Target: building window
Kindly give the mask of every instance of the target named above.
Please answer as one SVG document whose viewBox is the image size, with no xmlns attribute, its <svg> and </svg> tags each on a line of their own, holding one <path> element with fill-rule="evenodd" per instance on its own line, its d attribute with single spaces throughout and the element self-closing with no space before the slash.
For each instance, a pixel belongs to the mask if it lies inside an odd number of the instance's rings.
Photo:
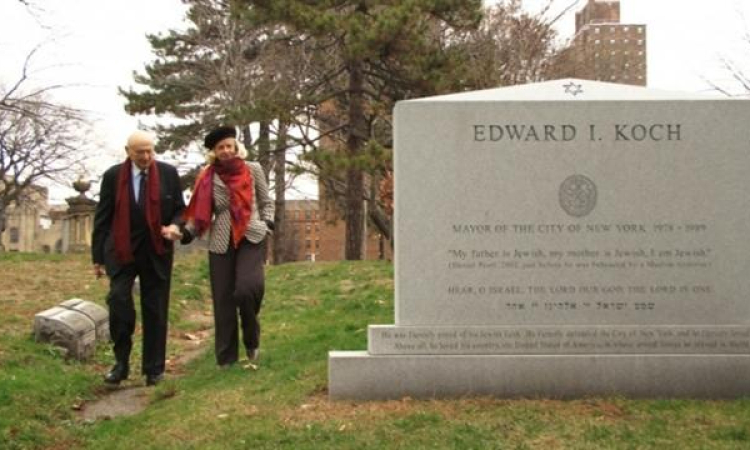
<svg viewBox="0 0 750 450">
<path fill-rule="evenodd" d="M 629 26 L 628 28 L 627 26 L 623 28 L 624 32 L 628 32 L 629 30 Z"/>
<path fill-rule="evenodd" d="M 15 244 L 19 243 L 20 239 L 20 235 L 19 230 L 17 227 L 11 227 L 9 231 L 9 237 L 10 243 Z"/>
<path fill-rule="evenodd" d="M 597 45 L 600 44 L 600 40 L 596 39 L 598 40 L 595 40 L 595 44 Z"/>
<path fill-rule="evenodd" d="M 616 42 L 616 40 L 615 39 L 611 39 L 610 42 L 610 44 L 615 44 Z"/>
<path fill-rule="evenodd" d="M 612 75 L 611 78 L 611 80 L 616 80 L 616 76 L 614 75 Z"/>
<path fill-rule="evenodd" d="M 643 51 L 639 51 L 638 54 L 639 56 L 643 56 L 644 52 Z"/>
<path fill-rule="evenodd" d="M 641 39 L 640 38 L 637 42 L 638 45 L 643 45 L 643 40 Z"/>
<path fill-rule="evenodd" d="M 320 250 L 320 243 L 319 239 L 316 239 L 315 242 L 315 251 Z"/>
<path fill-rule="evenodd" d="M 306 247 L 305 247 L 308 252 L 311 248 L 311 241 L 312 240 L 308 239 L 306 241 Z"/>
<path fill-rule="evenodd" d="M 305 258 L 307 262 L 308 261 L 312 261 L 312 255 L 310 254 L 306 254 Z"/>
<path fill-rule="evenodd" d="M 316 223 L 315 226 L 316 233 L 319 233 L 320 231 L 320 227 L 319 223 Z"/>
<path fill-rule="evenodd" d="M 311 224 L 309 223 L 308 222 L 305 226 L 305 230 L 308 235 L 311 231 Z"/>
<path fill-rule="evenodd" d="M 310 210 L 306 210 L 305 213 L 305 218 L 306 220 L 310 220 L 311 218 L 311 212 Z"/>
<path fill-rule="evenodd" d="M 642 80 L 643 78 L 642 74 L 641 76 L 640 74 L 638 77 L 639 80 Z"/>
<path fill-rule="evenodd" d="M 625 44 L 629 44 L 629 39 L 624 39 L 623 42 Z"/>
<path fill-rule="evenodd" d="M 594 54 L 594 57 L 597 58 L 599 57 L 599 53 L 598 52 Z"/>
<path fill-rule="evenodd" d="M 600 28 L 598 27 L 597 26 L 594 30 L 596 34 L 600 33 Z"/>
<path fill-rule="evenodd" d="M 613 33 L 615 32 L 615 27 L 610 27 L 610 32 Z"/>
<path fill-rule="evenodd" d="M 615 52 L 614 50 L 610 52 L 611 57 L 612 56 L 616 55 L 616 50 Z"/>
<path fill-rule="evenodd" d="M 642 34 L 643 32 L 643 27 L 638 27 L 637 30 L 638 33 Z"/>
<path fill-rule="evenodd" d="M 627 51 L 624 51 L 624 55 L 629 55 L 629 51 L 625 50 Z"/>
</svg>

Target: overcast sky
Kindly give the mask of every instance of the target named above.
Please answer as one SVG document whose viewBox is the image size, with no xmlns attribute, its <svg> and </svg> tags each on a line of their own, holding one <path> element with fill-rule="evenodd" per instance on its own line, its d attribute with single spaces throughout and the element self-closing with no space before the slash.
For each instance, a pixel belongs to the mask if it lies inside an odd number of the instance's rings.
<svg viewBox="0 0 750 450">
<path fill-rule="evenodd" d="M 96 136 L 91 137 L 101 142 L 100 166 L 114 163 L 124 156 L 122 146 L 129 132 L 137 126 L 137 119 L 127 116 L 123 111 L 124 99 L 117 94 L 117 87 L 132 86 L 132 72 L 141 70 L 152 57 L 145 35 L 182 26 L 185 8 L 180 0 L 139 0 L 119 1 L 83 0 L 33 0 L 38 7 L 32 14 L 17 0 L 0 0 L 0 56 L 0 83 L 8 84 L 16 81 L 20 75 L 24 57 L 36 46 L 41 46 L 31 63 L 33 84 L 61 83 L 71 86 L 54 93 L 57 98 L 73 106 L 87 110 L 96 121 Z M 750 44 L 743 39 L 750 28 L 750 0 L 689 1 L 685 0 L 621 0 L 621 22 L 647 25 L 648 76 L 650 88 L 702 92 L 710 89 L 704 77 L 722 85 L 730 79 L 721 68 L 721 58 L 729 58 L 750 68 Z M 574 17 L 572 12 L 558 23 L 562 38 L 570 37 L 574 30 Z M 523 0 L 524 7 L 531 11 L 538 11 L 547 0 Z M 576 2 L 572 0 L 555 0 L 558 9 Z M 579 0 L 574 10 L 580 9 L 587 0 Z"/>
</svg>

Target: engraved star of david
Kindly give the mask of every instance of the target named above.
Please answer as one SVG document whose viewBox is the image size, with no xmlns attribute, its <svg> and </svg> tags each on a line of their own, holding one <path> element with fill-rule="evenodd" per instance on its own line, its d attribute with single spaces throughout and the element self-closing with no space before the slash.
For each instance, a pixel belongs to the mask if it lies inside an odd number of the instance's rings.
<svg viewBox="0 0 750 450">
<path fill-rule="evenodd" d="M 571 82 L 562 86 L 565 88 L 565 93 L 575 96 L 584 92 L 581 84 L 577 84 L 571 81 Z"/>
</svg>

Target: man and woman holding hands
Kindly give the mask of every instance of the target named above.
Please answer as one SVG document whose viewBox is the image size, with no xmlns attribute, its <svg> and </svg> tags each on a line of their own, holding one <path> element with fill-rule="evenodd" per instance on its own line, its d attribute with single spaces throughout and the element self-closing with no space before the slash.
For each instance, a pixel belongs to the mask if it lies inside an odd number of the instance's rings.
<svg viewBox="0 0 750 450">
<path fill-rule="evenodd" d="M 273 230 L 274 206 L 263 171 L 258 163 L 245 161 L 244 148 L 237 140 L 234 127 L 219 127 L 207 134 L 203 143 L 208 150 L 208 164 L 198 175 L 189 205 L 185 207 L 178 173 L 173 166 L 154 160 L 154 140 L 149 134 L 139 131 L 129 137 L 126 147 L 127 160 L 106 170 L 102 179 L 99 203 L 96 210 L 92 238 L 92 258 L 96 277 L 107 275 L 111 284 L 107 299 L 110 317 L 110 334 L 114 345 L 115 365 L 104 377 L 106 384 L 116 385 L 129 377 L 129 362 L 136 319 L 132 292 L 135 278 L 139 278 L 143 336 L 142 371 L 148 385 L 156 385 L 163 379 L 165 368 L 168 311 L 174 243 L 178 239 L 184 244 L 208 232 L 210 281 L 214 313 L 216 360 L 220 367 L 229 367 L 239 359 L 238 314 L 246 354 L 250 360 L 257 359 L 260 333 L 258 317 L 264 293 L 265 236 Z"/>
</svg>

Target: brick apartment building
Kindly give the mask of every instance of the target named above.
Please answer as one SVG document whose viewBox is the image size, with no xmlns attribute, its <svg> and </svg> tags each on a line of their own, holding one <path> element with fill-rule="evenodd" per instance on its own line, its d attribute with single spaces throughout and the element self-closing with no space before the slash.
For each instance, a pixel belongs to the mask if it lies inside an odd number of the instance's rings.
<svg viewBox="0 0 750 450">
<path fill-rule="evenodd" d="M 284 261 L 335 261 L 344 259 L 345 222 L 337 216 L 334 209 L 319 206 L 327 201 L 310 200 L 287 200 L 285 211 L 285 235 L 286 247 L 284 251 Z M 365 249 L 365 259 L 369 260 L 384 259 L 391 259 L 391 252 L 388 242 L 375 230 L 368 228 L 366 233 L 367 237 L 364 243 Z"/>
<path fill-rule="evenodd" d="M 561 78 L 569 77 L 644 86 L 647 84 L 647 53 L 646 24 L 622 24 L 620 18 L 620 0 L 589 0 L 583 9 L 575 14 L 576 30 L 569 47 L 562 52 L 556 63 L 557 71 Z"/>
</svg>

